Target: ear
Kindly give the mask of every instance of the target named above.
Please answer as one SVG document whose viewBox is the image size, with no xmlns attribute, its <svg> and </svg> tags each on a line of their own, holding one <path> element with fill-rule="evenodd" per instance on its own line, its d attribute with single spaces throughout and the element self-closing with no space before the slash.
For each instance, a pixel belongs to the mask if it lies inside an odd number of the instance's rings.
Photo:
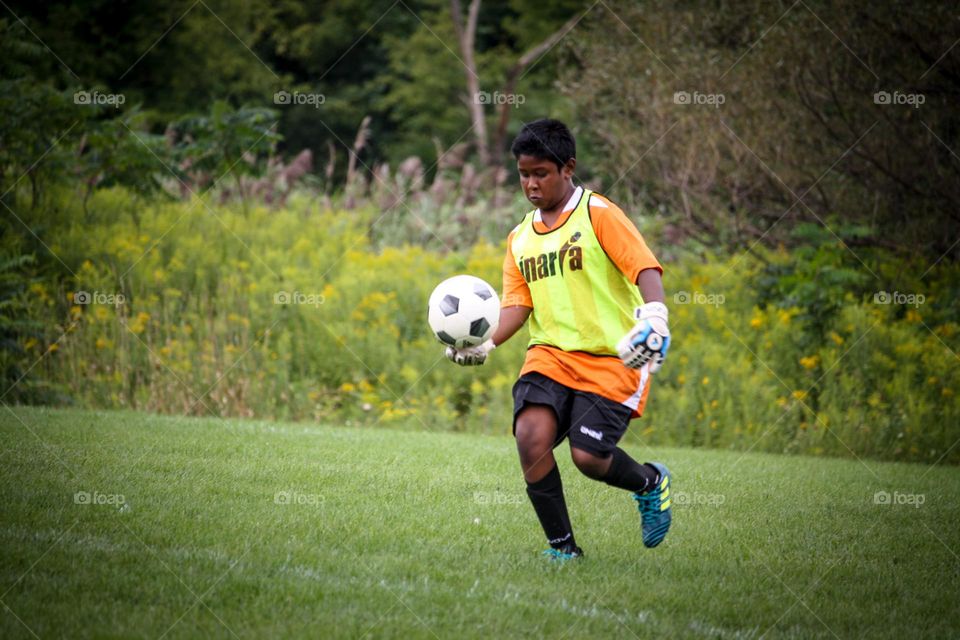
<svg viewBox="0 0 960 640">
<path fill-rule="evenodd" d="M 561 174 L 564 179 L 571 179 L 574 173 L 576 165 L 576 158 L 569 158 L 561 170 Z"/>
</svg>

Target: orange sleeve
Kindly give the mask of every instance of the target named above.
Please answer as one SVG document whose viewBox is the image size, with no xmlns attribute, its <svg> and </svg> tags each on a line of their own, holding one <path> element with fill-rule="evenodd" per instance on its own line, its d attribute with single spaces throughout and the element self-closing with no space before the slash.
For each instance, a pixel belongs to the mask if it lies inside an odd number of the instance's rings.
<svg viewBox="0 0 960 640">
<path fill-rule="evenodd" d="M 662 274 L 662 267 L 647 245 L 639 231 L 619 207 L 604 197 L 594 194 L 592 198 L 597 198 L 601 203 L 596 205 L 591 202 L 590 211 L 593 228 L 602 247 L 617 267 L 630 281 L 635 283 L 640 272 L 650 268 L 656 269 Z M 515 270 L 519 272 L 515 265 Z"/>
<path fill-rule="evenodd" d="M 501 307 L 521 306 L 533 308 L 532 297 L 528 286 L 521 273 L 512 253 L 512 241 L 515 229 L 508 236 L 506 253 L 503 264 Z"/>
</svg>

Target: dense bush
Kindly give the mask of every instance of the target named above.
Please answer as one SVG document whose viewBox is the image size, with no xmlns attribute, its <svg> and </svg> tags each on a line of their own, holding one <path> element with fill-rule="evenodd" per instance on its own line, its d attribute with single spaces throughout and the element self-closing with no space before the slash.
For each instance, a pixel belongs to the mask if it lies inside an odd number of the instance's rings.
<svg viewBox="0 0 960 640">
<path fill-rule="evenodd" d="M 92 198 L 86 223 L 74 198 L 42 214 L 49 247 L 76 274 L 65 280 L 50 277 L 31 283 L 27 314 L 46 323 L 43 340 L 20 333 L 26 365 L 41 358 L 36 373 L 84 407 L 129 407 L 158 412 L 314 420 L 367 426 L 400 424 L 414 428 L 510 433 L 511 387 L 525 352 L 525 332 L 497 351 L 483 368 L 459 368 L 447 362 L 425 323 L 425 302 L 434 284 L 455 273 L 474 273 L 499 287 L 503 247 L 481 240 L 466 251 L 451 252 L 428 233 L 422 246 L 371 246 L 370 225 L 381 219 L 373 209 L 348 212 L 325 210 L 303 197 L 283 209 L 213 205 L 207 200 L 147 204 L 131 216 L 136 201 L 120 190 L 100 190 Z M 955 267 L 887 263 L 868 255 L 869 267 L 836 241 L 812 238 L 798 250 L 720 258 L 689 255 L 669 262 L 665 278 L 675 341 L 666 367 L 655 379 L 647 415 L 632 427 L 630 438 L 655 443 L 935 461 L 960 437 L 958 385 Z M 945 458 L 954 463 L 960 456 L 955 448 Z"/>
</svg>

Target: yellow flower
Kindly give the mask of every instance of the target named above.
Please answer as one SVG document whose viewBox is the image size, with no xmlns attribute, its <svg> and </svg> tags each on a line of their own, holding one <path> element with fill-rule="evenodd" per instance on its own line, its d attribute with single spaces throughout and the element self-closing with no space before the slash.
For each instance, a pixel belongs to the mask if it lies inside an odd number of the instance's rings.
<svg viewBox="0 0 960 640">
<path fill-rule="evenodd" d="M 837 333 L 833 331 L 829 332 L 829 336 L 834 343 L 839 346 L 844 343 L 844 338 Z"/>
<path fill-rule="evenodd" d="M 948 387 L 943 387 L 941 391 L 941 395 L 945 397 L 950 397 L 954 395 L 954 391 L 950 388 Z"/>
<path fill-rule="evenodd" d="M 341 392 L 348 393 L 355 391 L 356 387 L 352 383 L 346 382 L 339 387 Z"/>
<path fill-rule="evenodd" d="M 710 406 L 711 409 L 715 409 L 718 408 L 719 404 L 718 400 L 715 399 L 711 401 Z"/>
<path fill-rule="evenodd" d="M 24 349 L 27 350 L 31 349 L 38 344 L 37 338 L 31 337 L 25 341 L 24 345 Z"/>
<path fill-rule="evenodd" d="M 677 378 L 677 383 L 680 385 L 684 385 L 686 381 L 686 378 L 684 374 L 680 374 Z"/>
<path fill-rule="evenodd" d="M 48 353 L 52 353 L 58 350 L 59 346 L 59 345 L 55 343 L 48 345 L 47 351 Z"/>
<path fill-rule="evenodd" d="M 701 384 L 705 386 L 710 384 L 710 379 L 708 376 L 704 376 L 701 381 Z"/>
<path fill-rule="evenodd" d="M 820 361 L 820 357 L 817 353 L 813 355 L 800 358 L 799 362 L 804 368 L 809 370 L 813 369 L 819 365 Z"/>
<path fill-rule="evenodd" d="M 104 349 L 108 346 L 108 342 L 105 338 L 101 337 L 98 337 L 95 343 L 96 348 L 99 349 Z"/>
<path fill-rule="evenodd" d="M 782 408 L 784 408 L 788 405 L 788 401 L 786 397 L 781 396 L 776 399 L 776 404 Z"/>
<path fill-rule="evenodd" d="M 797 400 L 801 402 L 807 398 L 807 392 L 805 391 L 800 390 L 792 392 L 792 396 Z"/>
<path fill-rule="evenodd" d="M 930 385 L 936 385 L 939 381 L 938 377 L 934 376 L 932 376 L 927 379 L 927 383 Z"/>
<path fill-rule="evenodd" d="M 909 322 L 916 323 L 921 322 L 922 318 L 920 314 L 914 309 L 909 309 L 906 314 L 905 319 Z"/>
<path fill-rule="evenodd" d="M 759 328 L 763 326 L 763 318 L 755 316 L 750 321 L 750 326 L 755 329 Z"/>
</svg>

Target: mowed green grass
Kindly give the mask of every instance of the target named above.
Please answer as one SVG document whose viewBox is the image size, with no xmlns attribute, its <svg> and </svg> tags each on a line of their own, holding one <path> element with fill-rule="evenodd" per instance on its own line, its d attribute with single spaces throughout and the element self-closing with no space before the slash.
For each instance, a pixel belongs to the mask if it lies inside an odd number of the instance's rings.
<svg viewBox="0 0 960 640">
<path fill-rule="evenodd" d="M 641 547 L 637 512 L 629 495 L 577 474 L 564 447 L 558 452 L 577 537 L 587 556 L 580 562 L 556 567 L 541 557 L 542 535 L 524 490 L 511 438 L 210 419 L 185 419 L 124 412 L 89 412 L 5 407 L 0 410 L 0 467 L 3 505 L 0 525 L 0 637 L 356 637 L 741 638 L 776 637 L 950 637 L 959 634 L 960 470 L 947 468 L 683 449 L 647 449 L 631 434 L 624 445 L 635 457 L 665 461 L 674 472 L 674 527 L 655 551 Z M 879 491 L 889 492 L 892 504 L 876 504 Z"/>
</svg>

